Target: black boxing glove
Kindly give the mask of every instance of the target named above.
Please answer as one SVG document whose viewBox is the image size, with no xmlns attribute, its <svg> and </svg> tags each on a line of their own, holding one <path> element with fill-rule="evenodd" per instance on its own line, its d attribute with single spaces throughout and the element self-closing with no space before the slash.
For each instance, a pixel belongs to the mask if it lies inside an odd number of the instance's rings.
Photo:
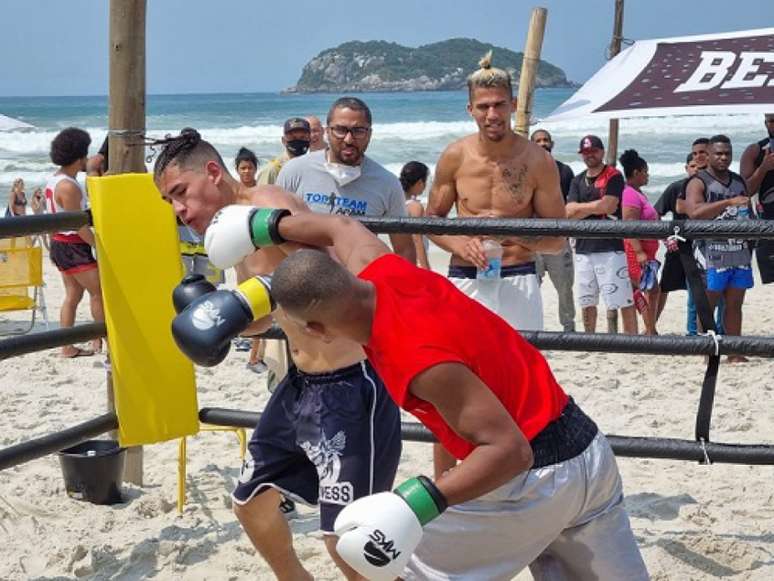
<svg viewBox="0 0 774 581">
<path fill-rule="evenodd" d="M 172 322 L 172 333 L 176 343 L 182 352 L 196 364 L 209 367 L 217 365 L 224 360 L 230 348 L 231 340 L 245 330 L 250 323 L 271 313 L 276 308 L 270 294 L 270 277 L 254 277 L 245 281 L 235 290 L 218 290 L 200 296 L 192 301 Z"/>
<path fill-rule="evenodd" d="M 202 296 L 216 291 L 216 287 L 201 274 L 192 273 L 186 275 L 176 287 L 173 291 L 172 296 L 173 303 L 176 313 L 179 314 L 192 302 L 196 299 Z"/>
</svg>

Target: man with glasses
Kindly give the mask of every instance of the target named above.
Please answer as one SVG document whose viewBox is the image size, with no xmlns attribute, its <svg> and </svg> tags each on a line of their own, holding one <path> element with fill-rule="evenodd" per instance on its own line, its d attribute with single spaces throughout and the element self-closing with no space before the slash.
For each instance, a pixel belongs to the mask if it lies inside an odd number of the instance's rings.
<svg viewBox="0 0 774 581">
<path fill-rule="evenodd" d="M 285 190 L 297 193 L 312 211 L 330 214 L 382 216 L 406 216 L 403 190 L 397 177 L 375 161 L 365 155 L 371 136 L 372 117 L 369 108 L 362 100 L 352 97 L 343 97 L 336 100 L 330 108 L 327 118 L 327 128 L 328 148 L 289 161 L 283 166 L 276 183 Z M 411 234 L 390 234 L 390 241 L 396 253 L 415 263 L 415 251 Z"/>
</svg>

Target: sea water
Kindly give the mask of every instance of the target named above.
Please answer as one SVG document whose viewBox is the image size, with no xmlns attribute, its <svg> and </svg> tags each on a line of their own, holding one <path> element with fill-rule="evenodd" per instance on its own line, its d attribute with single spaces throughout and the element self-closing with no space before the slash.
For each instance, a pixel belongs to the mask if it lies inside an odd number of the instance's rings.
<svg viewBox="0 0 774 581">
<path fill-rule="evenodd" d="M 339 94 L 291 95 L 261 94 L 149 95 L 147 99 L 147 134 L 157 137 L 177 133 L 182 127 L 193 126 L 219 150 L 228 164 L 232 164 L 237 151 L 242 146 L 252 149 L 263 163 L 281 153 L 281 125 L 287 117 L 315 114 L 323 120 L 331 104 Z M 467 95 L 466 91 L 411 93 L 373 93 L 357 95 L 368 103 L 373 112 L 373 134 L 367 154 L 397 174 L 404 163 L 413 160 L 422 161 L 433 169 L 442 151 L 452 142 L 477 130 L 466 110 Z M 0 132 L 0 209 L 5 207 L 12 182 L 17 177 L 24 178 L 28 197 L 55 168 L 47 156 L 51 140 L 63 127 L 76 126 L 87 130 L 92 136 L 91 153 L 96 153 L 106 134 L 108 101 L 105 96 L 0 98 L 0 113 L 20 119 L 35 126 L 32 130 Z M 620 121 L 619 152 L 633 147 L 649 162 L 650 184 L 643 189 L 654 201 L 670 182 L 683 177 L 685 157 L 695 137 L 726 133 L 733 141 L 735 162 L 731 169 L 738 170 L 738 159 L 745 147 L 765 134 L 762 115 L 718 115 L 633 119 Z M 576 173 L 585 169 L 577 151 L 579 140 L 588 133 L 596 133 L 607 143 L 607 121 L 591 119 L 545 124 L 538 122 L 572 94 L 572 89 L 538 89 L 535 94 L 533 115 L 537 121 L 533 128 L 544 127 L 552 133 L 555 143 L 554 156 L 571 166 Z"/>
</svg>

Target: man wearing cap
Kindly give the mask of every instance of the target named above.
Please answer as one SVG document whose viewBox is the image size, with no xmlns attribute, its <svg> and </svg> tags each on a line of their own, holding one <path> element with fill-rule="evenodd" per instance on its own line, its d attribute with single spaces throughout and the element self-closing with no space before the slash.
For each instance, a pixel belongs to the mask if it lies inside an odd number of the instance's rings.
<svg viewBox="0 0 774 581">
<path fill-rule="evenodd" d="M 285 152 L 280 156 L 271 160 L 260 172 L 257 182 L 260 185 L 267 185 L 274 184 L 283 165 L 289 160 L 304 155 L 309 150 L 311 138 L 311 130 L 309 122 L 306 119 L 298 117 L 291 117 L 284 124 L 282 142 Z"/>
<path fill-rule="evenodd" d="M 636 316 L 624 249 L 623 239 L 576 239 L 575 271 L 576 293 L 581 308 L 585 332 L 596 332 L 597 306 L 601 294 L 608 310 L 621 310 L 624 332 L 631 334 L 636 333 Z M 622 220 L 621 199 L 625 183 L 620 171 L 604 163 L 604 145 L 600 138 L 594 135 L 587 135 L 580 141 L 579 150 L 587 169 L 573 179 L 567 199 L 566 209 L 568 218 L 586 220 Z"/>
</svg>

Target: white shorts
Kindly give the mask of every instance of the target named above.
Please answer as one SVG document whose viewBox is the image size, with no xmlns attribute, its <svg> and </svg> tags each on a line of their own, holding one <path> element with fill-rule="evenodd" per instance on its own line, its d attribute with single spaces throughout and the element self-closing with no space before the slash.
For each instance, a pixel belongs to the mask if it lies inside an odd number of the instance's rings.
<svg viewBox="0 0 774 581">
<path fill-rule="evenodd" d="M 510 580 L 528 565 L 535 580 L 616 580 L 641 581 L 649 578 L 630 526 L 623 504 L 622 484 L 614 456 L 604 435 L 598 433 L 583 453 L 568 460 L 526 472 L 483 497 L 452 507 L 425 527 L 423 537 L 401 578 L 407 580 L 474 580 L 489 581 Z"/>
<path fill-rule="evenodd" d="M 575 273 L 576 295 L 579 305 L 583 308 L 598 305 L 600 293 L 608 310 L 614 310 L 634 305 L 632 290 L 625 253 L 622 250 L 596 253 L 575 255 Z"/>
<path fill-rule="evenodd" d="M 543 307 L 539 281 L 537 274 L 523 274 L 490 280 L 480 280 L 473 278 L 461 278 L 449 277 L 450 281 L 459 289 L 469 297 L 474 299 L 501 317 L 517 330 L 543 330 Z"/>
</svg>

